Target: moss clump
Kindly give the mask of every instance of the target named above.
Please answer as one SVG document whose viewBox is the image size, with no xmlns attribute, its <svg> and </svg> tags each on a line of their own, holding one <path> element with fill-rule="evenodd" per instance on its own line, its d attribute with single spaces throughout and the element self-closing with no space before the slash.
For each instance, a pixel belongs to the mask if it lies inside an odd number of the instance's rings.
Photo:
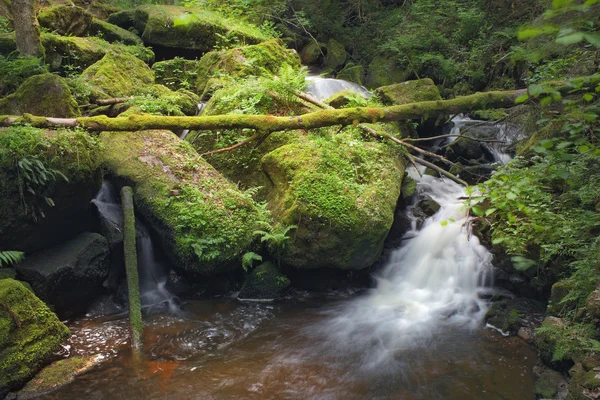
<svg viewBox="0 0 600 400">
<path fill-rule="evenodd" d="M 327 52 L 325 62 L 326 67 L 335 70 L 344 65 L 347 57 L 346 51 L 343 45 L 334 39 L 330 39 L 327 44 Z"/>
<path fill-rule="evenodd" d="M 411 197 L 415 194 L 417 186 L 417 184 L 415 180 L 406 174 L 403 180 L 401 191 L 401 195 L 403 199 L 406 199 Z"/>
<path fill-rule="evenodd" d="M 85 132 L 78 130 L 43 131 L 39 129 L 27 127 L 11 127 L 0 129 L 0 196 L 3 200 L 0 204 L 0 241 L 5 248 L 31 252 L 67 239 L 89 228 L 91 217 L 89 207 L 89 203 L 100 187 L 101 182 L 99 171 L 101 156 L 101 149 L 96 139 Z M 61 171 L 68 179 L 68 183 L 61 179 L 42 185 L 33 185 L 35 195 L 29 192 L 22 186 L 27 183 L 19 180 L 18 162 L 25 158 L 35 158 L 47 168 Z M 47 205 L 44 197 L 51 198 L 55 204 L 54 208 Z M 45 218 L 41 218 L 40 212 L 44 212 Z"/>
<path fill-rule="evenodd" d="M 120 27 L 94 17 L 89 28 L 90 34 L 101 37 L 108 42 L 120 42 L 127 45 L 143 45 L 143 41 L 135 34 L 127 30 Z"/>
<path fill-rule="evenodd" d="M 442 99 L 438 89 L 430 78 L 423 78 L 425 79 L 413 80 L 377 88 L 375 92 L 380 98 L 384 105 L 399 105 L 425 101 L 433 101 Z"/>
<path fill-rule="evenodd" d="M 242 193 L 201 158 L 188 143 L 181 141 L 170 131 L 141 131 L 143 132 L 103 133 L 100 138 L 106 147 L 106 166 L 133 187 L 136 209 L 147 218 L 158 233 L 166 253 L 176 270 L 191 277 L 216 275 L 238 267 L 241 255 L 250 245 L 253 240 L 253 232 L 268 219 L 266 213 L 252 199 L 250 195 Z"/>
<path fill-rule="evenodd" d="M 124 10 L 113 13 L 107 17 L 108 22 L 112 24 L 128 30 L 134 27 L 135 9 L 130 9 L 128 10 Z"/>
<path fill-rule="evenodd" d="M 16 388 L 32 377 L 58 348 L 61 343 L 69 337 L 69 331 L 48 308 L 45 304 L 19 282 L 11 279 L 0 280 L 0 372 L 0 397 L 6 395 L 8 391 Z"/>
<path fill-rule="evenodd" d="M 474 118 L 479 120 L 492 121 L 497 121 L 507 117 L 509 114 L 506 109 L 489 109 L 485 110 L 478 110 L 469 114 Z"/>
<path fill-rule="evenodd" d="M 371 62 L 368 67 L 367 72 L 366 86 L 371 89 L 404 81 L 409 77 L 410 73 L 411 72 L 398 67 L 392 58 L 377 56 Z"/>
<path fill-rule="evenodd" d="M 282 252 L 281 261 L 285 264 L 299 268 L 316 268 L 325 267 L 347 269 L 360 269 L 371 265 L 379 256 L 391 225 L 404 173 L 404 167 L 396 150 L 386 144 L 363 141 L 361 131 L 355 128 L 346 128 L 343 133 L 335 135 L 336 129 L 315 130 L 311 136 L 278 148 L 262 157 L 262 165 L 275 187 L 268 195 L 270 207 L 276 221 L 281 224 L 298 226 L 286 249 Z"/>
<path fill-rule="evenodd" d="M 23 389 L 18 392 L 18 398 L 33 398 L 50 392 L 73 381 L 78 376 L 90 370 L 96 364 L 97 360 L 96 356 L 82 357 L 77 356 L 60 360 L 53 363 L 41 370 L 32 380 L 27 383 Z"/>
<path fill-rule="evenodd" d="M 358 84 L 363 85 L 365 73 L 363 65 L 356 65 L 353 63 L 347 63 L 341 71 L 337 74 L 336 78 L 357 83 Z"/>
<path fill-rule="evenodd" d="M 30 77 L 19 87 L 15 93 L 0 99 L 0 114 L 18 115 L 28 113 L 40 116 L 59 117 L 74 117 L 79 115 L 77 103 L 73 97 L 67 82 L 65 79 L 53 74 L 43 74 Z"/>
<path fill-rule="evenodd" d="M 300 53 L 300 57 L 302 61 L 302 64 L 307 65 L 315 65 L 320 63 L 324 57 L 326 46 L 322 44 L 312 41 L 302 49 Z"/>
<path fill-rule="evenodd" d="M 203 52 L 210 51 L 217 43 L 219 35 L 235 38 L 240 42 L 255 44 L 270 39 L 270 38 L 252 25 L 228 19 L 207 9 L 198 9 L 175 6 L 158 6 L 146 5 L 136 8 L 134 26 L 140 32 L 145 43 L 173 49 L 193 50 Z"/>
<path fill-rule="evenodd" d="M 193 116 L 197 113 L 200 100 L 199 96 L 194 93 L 184 89 L 173 91 L 162 85 L 154 85 L 146 86 L 136 90 L 134 97 L 127 104 L 137 107 L 144 113 L 159 115 L 176 115 L 180 116 L 187 115 Z"/>
<path fill-rule="evenodd" d="M 155 75 L 156 83 L 162 84 L 174 90 L 181 89 L 190 89 L 194 87 L 196 81 L 198 65 L 198 61 L 194 60 L 187 60 L 183 58 L 177 57 L 176 58 L 169 60 L 157 62 L 152 65 Z"/>
<path fill-rule="evenodd" d="M 75 6 L 56 5 L 47 8 L 41 9 L 38 14 L 37 18 L 40 26 L 60 35 L 69 36 L 85 36 L 88 32 L 94 16 L 82 8 Z"/>
<path fill-rule="evenodd" d="M 242 300 L 274 300 L 280 297 L 288 291 L 291 285 L 290 280 L 278 270 L 276 266 L 271 262 L 266 262 L 255 268 L 246 279 L 239 293 L 238 298 Z"/>
<path fill-rule="evenodd" d="M 86 69 L 81 75 L 80 79 L 91 84 L 94 89 L 99 92 L 101 96 L 110 97 L 123 97 L 132 95 L 138 90 L 143 87 L 152 84 L 154 80 L 154 73 L 144 62 L 128 53 L 109 52 L 101 60 Z"/>
<path fill-rule="evenodd" d="M 563 309 L 571 309 L 574 304 L 562 304 L 561 301 L 568 295 L 572 288 L 572 284 L 566 280 L 554 283 L 552 286 L 550 298 L 550 303 L 548 306 L 548 311 L 552 314 L 556 315 L 560 314 Z"/>
<path fill-rule="evenodd" d="M 203 93 L 206 88 L 208 80 L 216 75 L 226 75 L 232 78 L 237 79 L 249 76 L 270 76 L 275 75 L 283 64 L 287 64 L 296 69 L 300 69 L 300 58 L 295 52 L 285 48 L 282 41 L 277 39 L 273 39 L 257 45 L 246 46 L 218 52 L 210 52 L 203 56 L 199 63 L 197 72 L 196 91 L 199 94 Z"/>
<path fill-rule="evenodd" d="M 547 399 L 554 399 L 559 390 L 559 386 L 564 383 L 565 379 L 559 372 L 549 369 L 542 373 L 535 383 L 535 393 L 538 398 Z"/>
<path fill-rule="evenodd" d="M 0 268 L 0 279 L 16 279 L 16 272 L 14 269 L 10 268 Z"/>
</svg>

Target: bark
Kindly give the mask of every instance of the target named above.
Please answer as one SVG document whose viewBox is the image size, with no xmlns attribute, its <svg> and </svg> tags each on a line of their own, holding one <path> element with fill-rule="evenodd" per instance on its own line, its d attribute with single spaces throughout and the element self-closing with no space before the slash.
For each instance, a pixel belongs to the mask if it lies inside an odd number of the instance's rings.
<svg viewBox="0 0 600 400">
<path fill-rule="evenodd" d="M 133 349 L 139 352 L 142 348 L 142 342 L 143 326 L 141 310 L 141 304 L 139 282 L 136 243 L 135 214 L 134 215 L 133 193 L 131 187 L 126 186 L 121 189 L 121 199 L 123 215 L 123 230 L 124 254 L 128 292 L 130 329 Z"/>
<path fill-rule="evenodd" d="M 132 99 L 133 99 L 133 95 L 128 97 L 116 98 L 100 99 L 96 100 L 95 103 L 102 106 L 107 105 L 112 105 L 126 102 Z"/>
<path fill-rule="evenodd" d="M 35 11 L 35 0 L 11 0 L 11 6 L 13 18 L 13 23 L 15 31 L 16 43 L 17 50 L 24 55 L 35 57 L 44 57 L 44 52 L 40 38 L 40 30 Z"/>
<path fill-rule="evenodd" d="M 497 91 L 481 93 L 444 100 L 422 102 L 378 108 L 369 108 L 363 107 L 340 109 L 328 109 L 305 114 L 299 116 L 281 117 L 269 115 L 228 115 L 189 117 L 168 116 L 134 115 L 127 118 L 122 117 L 110 118 L 103 116 L 63 119 L 25 115 L 21 117 L 13 116 L 0 116 L 0 125 L 8 126 L 17 123 L 25 122 L 37 127 L 47 128 L 65 126 L 80 126 L 92 131 L 133 131 L 151 129 L 184 129 L 201 130 L 252 129 L 262 132 L 269 132 L 300 129 L 310 129 L 338 125 L 354 125 L 365 123 L 387 122 L 428 118 L 489 108 L 508 108 L 515 105 L 515 100 L 520 94 L 525 94 L 527 90 L 513 90 L 511 91 Z"/>
</svg>

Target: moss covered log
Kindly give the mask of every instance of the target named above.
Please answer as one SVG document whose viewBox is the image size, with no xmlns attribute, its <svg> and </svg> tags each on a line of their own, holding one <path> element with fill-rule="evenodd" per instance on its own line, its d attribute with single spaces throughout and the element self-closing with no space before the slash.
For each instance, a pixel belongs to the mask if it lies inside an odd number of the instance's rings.
<svg viewBox="0 0 600 400">
<path fill-rule="evenodd" d="M 143 324 L 142 320 L 138 268 L 136 246 L 136 239 L 135 218 L 133 200 L 133 192 L 131 188 L 127 186 L 122 188 L 121 193 L 121 201 L 123 213 L 124 245 L 124 252 L 129 302 L 129 314 L 132 343 L 132 347 L 137 351 L 141 350 L 142 344 Z"/>
</svg>

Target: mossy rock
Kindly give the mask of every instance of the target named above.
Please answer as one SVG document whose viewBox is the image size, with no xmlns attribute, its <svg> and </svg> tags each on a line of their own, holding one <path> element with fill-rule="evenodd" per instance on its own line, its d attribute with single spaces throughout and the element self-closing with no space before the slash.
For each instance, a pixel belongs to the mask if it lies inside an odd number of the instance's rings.
<svg viewBox="0 0 600 400">
<path fill-rule="evenodd" d="M 235 79 L 250 76 L 270 76 L 275 75 L 284 63 L 298 69 L 300 68 L 300 58 L 296 52 L 285 48 L 282 41 L 278 39 L 274 39 L 255 45 L 246 46 L 222 51 L 208 53 L 201 58 L 197 72 L 196 93 L 201 94 L 205 92 L 208 80 L 216 75 L 226 75 Z"/>
<path fill-rule="evenodd" d="M 12 279 L 2 279 L 0 283 L 0 356 L 0 398 L 4 397 L 8 392 L 21 386 L 37 372 L 59 347 L 60 344 L 70 336 L 68 328 L 50 311 L 46 305 L 21 283 Z"/>
<path fill-rule="evenodd" d="M 301 60 L 303 65 L 316 65 L 320 64 L 323 60 L 325 52 L 326 46 L 322 44 L 311 41 L 309 44 L 302 48 L 300 55 Z"/>
<path fill-rule="evenodd" d="M 477 110 L 470 113 L 469 115 L 478 120 L 489 121 L 497 121 L 506 118 L 509 114 L 506 109 L 489 109 L 485 110 Z"/>
<path fill-rule="evenodd" d="M 278 299 L 288 291 L 291 286 L 290 280 L 278 270 L 276 266 L 271 262 L 266 262 L 255 268 L 246 279 L 238 295 L 238 299 L 248 301 L 256 300 L 261 301 L 266 301 Z"/>
<path fill-rule="evenodd" d="M 562 299 L 568 295 L 572 288 L 572 284 L 565 280 L 554 283 L 552 286 L 550 298 L 550 302 L 548 306 L 548 312 L 554 315 L 560 314 L 563 309 L 570 309 L 572 304 L 561 304 Z"/>
<path fill-rule="evenodd" d="M 356 65 L 352 63 L 347 63 L 341 71 L 337 74 L 336 79 L 342 79 L 347 81 L 354 82 L 363 86 L 365 73 L 363 65 Z"/>
<path fill-rule="evenodd" d="M 52 304 L 59 315 L 66 318 L 85 312 L 90 303 L 103 292 L 103 282 L 108 277 L 109 269 L 109 248 L 106 239 L 97 233 L 86 232 L 69 241 L 29 256 L 16 267 L 19 275 L 24 281 L 30 283 L 35 293 L 46 302 Z"/>
<path fill-rule="evenodd" d="M 136 8 L 134 23 L 135 28 L 140 32 L 145 43 L 164 48 L 179 50 L 193 50 L 198 55 L 211 50 L 218 42 L 219 35 L 234 38 L 244 43 L 255 44 L 270 39 L 256 28 L 242 22 L 227 18 L 210 10 L 175 6 L 164 6 L 144 5 Z"/>
<path fill-rule="evenodd" d="M 347 58 L 347 54 L 345 49 L 343 45 L 334 39 L 330 39 L 327 44 L 327 52 L 325 62 L 326 67 L 330 69 L 335 70 L 343 66 Z"/>
<path fill-rule="evenodd" d="M 98 36 L 111 43 L 116 42 L 120 42 L 126 45 L 143 45 L 142 39 L 135 34 L 127 30 L 120 27 L 94 17 L 90 25 L 89 31 L 91 35 Z"/>
<path fill-rule="evenodd" d="M 599 367 L 597 357 L 596 357 L 593 364 L 589 365 L 589 362 L 577 363 L 569 370 L 569 375 L 571 378 L 568 388 L 568 394 L 566 398 L 576 400 L 588 400 L 598 396 L 594 395 L 600 390 L 600 373 L 597 372 Z"/>
<path fill-rule="evenodd" d="M 28 253 L 68 240 L 83 231 L 91 229 L 92 217 L 90 202 L 100 188 L 101 182 L 100 166 L 101 150 L 96 139 L 84 132 L 42 130 L 28 127 L 0 128 L 0 148 L 9 145 L 22 150 L 13 152 L 0 152 L 0 199 L 0 238 L 3 248 L 24 251 Z M 25 157 L 35 157 L 48 168 L 60 171 L 68 178 L 68 183 L 61 179 L 51 182 L 43 188 L 36 187 L 38 194 L 25 193 L 22 202 L 17 162 Z M 50 208 L 41 195 L 52 199 L 55 205 Z M 44 213 L 45 217 L 40 216 L 40 212 Z"/>
<path fill-rule="evenodd" d="M 200 97 L 193 92 L 183 89 L 173 91 L 165 86 L 157 84 L 153 84 L 138 89 L 135 93 L 134 99 L 132 100 L 133 104 L 139 104 L 140 110 L 147 113 L 169 115 L 183 115 L 194 116 L 198 111 L 198 105 L 200 101 Z M 147 99 L 154 99 L 158 100 L 158 108 L 153 101 L 147 102 Z M 165 102 L 169 102 L 169 106 L 164 105 Z"/>
<path fill-rule="evenodd" d="M 154 61 L 154 52 L 149 48 L 141 46 L 134 46 L 117 43 L 112 44 L 102 39 L 95 37 L 75 37 L 61 36 L 48 33 L 42 33 L 41 38 L 42 44 L 45 50 L 45 61 L 52 71 L 62 71 L 83 70 L 101 59 L 107 52 L 114 51 L 126 52 L 135 56 L 148 64 Z M 17 50 L 14 33 L 0 33 L 0 55 L 7 55 Z"/>
<path fill-rule="evenodd" d="M 85 36 L 89 31 L 94 16 L 81 7 L 62 5 L 56 5 L 48 8 L 44 8 L 39 11 L 37 18 L 40 26 L 60 35 L 67 36 Z"/>
<path fill-rule="evenodd" d="M 262 166 L 275 186 L 268 195 L 269 205 L 275 219 L 281 225 L 297 225 L 292 238 L 282 254 L 281 261 L 286 265 L 302 269 L 313 268 L 361 269 L 370 266 L 380 255 L 384 241 L 391 227 L 405 168 L 398 153 L 392 147 L 382 143 L 366 142 L 361 139 L 361 131 L 355 128 L 348 128 L 335 136 L 338 129 L 315 130 L 310 136 L 280 147 L 264 156 L 261 161 Z"/>
<path fill-rule="evenodd" d="M 182 89 L 191 89 L 195 87 L 198 65 L 198 61 L 194 60 L 187 60 L 183 58 L 177 57 L 176 58 L 169 60 L 157 62 L 152 65 L 152 69 L 154 70 L 156 83 L 158 83 L 166 86 L 173 90 Z"/>
<path fill-rule="evenodd" d="M 410 73 L 402 68 L 398 67 L 393 59 L 380 56 L 377 56 L 372 60 L 367 69 L 367 73 L 366 86 L 371 89 L 396 83 L 405 81 L 408 77 Z"/>
<path fill-rule="evenodd" d="M 586 308 L 589 314 L 594 318 L 600 318 L 600 288 L 597 288 L 593 291 L 592 291 L 586 300 Z M 554 285 L 553 287 L 553 293 L 554 291 Z"/>
<path fill-rule="evenodd" d="M 111 15 L 117 12 L 122 8 L 117 5 L 113 4 L 109 4 L 103 1 L 95 1 L 91 2 L 87 0 L 73 0 L 73 4 L 83 8 L 90 13 L 95 17 L 100 19 L 105 20 Z"/>
<path fill-rule="evenodd" d="M 112 24 L 127 30 L 134 27 L 135 13 L 135 9 L 131 9 L 127 10 L 124 10 L 113 13 L 109 15 L 107 21 Z"/>
<path fill-rule="evenodd" d="M 254 233 L 268 218 L 256 202 L 248 195 L 243 193 L 199 156 L 188 143 L 179 139 L 170 131 L 143 131 L 139 132 L 102 133 L 101 140 L 106 149 L 106 167 L 133 188 L 136 211 L 143 215 L 157 233 L 161 245 L 176 271 L 192 278 L 222 274 L 240 266 L 241 255 L 249 248 L 254 239 Z"/>
<path fill-rule="evenodd" d="M 26 113 L 40 116 L 57 117 L 74 117 L 79 115 L 79 109 L 66 80 L 58 75 L 52 74 L 42 74 L 30 77 L 12 94 L 0 99 L 0 114 L 11 115 L 20 115 Z"/>
<path fill-rule="evenodd" d="M 504 299 L 494 302 L 484 317 L 485 322 L 504 332 L 509 333 L 513 335 L 517 334 L 518 330 L 521 326 L 521 319 L 528 319 L 530 315 L 536 315 L 543 311 L 543 305 L 533 300 L 525 298 L 514 298 L 510 299 Z"/>
<path fill-rule="evenodd" d="M 76 377 L 85 373 L 94 367 L 98 362 L 99 358 L 96 356 L 88 356 L 86 357 L 77 356 L 57 361 L 47 366 L 37 373 L 34 378 L 27 383 L 23 389 L 18 392 L 17 396 L 18 400 L 33 399 L 45 394 L 52 392 L 60 387 L 72 382 Z"/>
<path fill-rule="evenodd" d="M 403 181 L 403 183 L 401 189 L 401 195 L 403 199 L 407 199 L 411 197 L 416 193 L 417 183 L 415 180 L 406 174 L 405 175 Z"/>
<path fill-rule="evenodd" d="M 342 108 L 349 104 L 352 99 L 360 98 L 362 99 L 361 95 L 351 90 L 343 90 L 333 95 L 325 100 L 324 103 L 328 104 L 333 107 L 337 109 Z"/>
<path fill-rule="evenodd" d="M 378 95 L 382 102 L 386 105 L 399 105 L 425 101 L 434 101 L 442 99 L 438 89 L 430 78 L 423 78 L 425 79 L 413 80 L 404 82 L 380 87 L 375 90 L 375 94 Z"/>
<path fill-rule="evenodd" d="M 106 97 L 123 97 L 133 95 L 137 90 L 154 82 L 154 72 L 142 61 L 131 54 L 125 53 L 109 52 L 102 59 L 86 69 L 81 75 L 80 79 L 91 84 L 95 90 L 101 93 Z"/>
<path fill-rule="evenodd" d="M 547 369 L 535 380 L 535 392 L 536 398 L 543 399 L 554 399 L 561 389 L 561 386 L 565 385 L 565 379 L 563 375 L 557 371 Z"/>
<path fill-rule="evenodd" d="M 16 279 L 16 273 L 15 269 L 11 268 L 0 268 L 0 280 L 3 279 Z"/>
</svg>

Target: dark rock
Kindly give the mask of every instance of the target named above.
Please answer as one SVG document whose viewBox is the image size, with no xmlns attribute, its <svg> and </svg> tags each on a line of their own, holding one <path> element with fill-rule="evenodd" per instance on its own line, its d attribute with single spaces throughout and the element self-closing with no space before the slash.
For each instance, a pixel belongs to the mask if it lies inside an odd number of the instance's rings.
<svg viewBox="0 0 600 400">
<path fill-rule="evenodd" d="M 108 256 L 109 251 L 106 239 L 97 233 L 83 233 L 65 244 L 59 245 L 29 256 L 17 268 L 18 275 L 31 284 L 36 294 L 45 301 L 53 305 L 61 317 L 69 317 L 85 311 L 92 300 L 102 292 L 102 285 L 109 273 Z"/>
<path fill-rule="evenodd" d="M 565 399 L 568 384 L 566 378 L 559 372 L 546 367 L 540 364 L 534 368 L 535 384 L 535 394 L 537 399 Z"/>
<path fill-rule="evenodd" d="M 326 46 L 322 44 L 319 44 L 313 41 L 312 41 L 302 49 L 300 53 L 300 57 L 303 65 L 316 65 L 322 63 L 325 52 Z"/>
<path fill-rule="evenodd" d="M 291 286 L 290 280 L 278 270 L 274 264 L 270 262 L 265 262 L 254 269 L 246 279 L 237 297 L 241 300 L 274 300 L 282 296 Z"/>
<path fill-rule="evenodd" d="M 534 300 L 523 298 L 507 298 L 503 295 L 499 300 L 494 302 L 486 314 L 485 319 L 486 323 L 504 332 L 512 335 L 516 335 L 521 327 L 531 328 L 535 328 L 536 322 L 543 313 L 545 308 L 543 304 Z M 496 300 L 493 296 L 492 301 Z"/>
<path fill-rule="evenodd" d="M 16 273 L 15 269 L 11 268 L 0 268 L 0 280 L 3 279 L 16 279 Z"/>
<path fill-rule="evenodd" d="M 131 9 L 129 10 L 125 10 L 121 11 L 111 14 L 108 18 L 108 22 L 112 24 L 128 30 L 134 27 L 135 9 Z"/>
<path fill-rule="evenodd" d="M 64 36 L 85 36 L 88 32 L 94 16 L 81 7 L 62 5 L 57 5 L 40 10 L 37 18 L 41 27 L 46 28 L 49 30 Z"/>
</svg>

